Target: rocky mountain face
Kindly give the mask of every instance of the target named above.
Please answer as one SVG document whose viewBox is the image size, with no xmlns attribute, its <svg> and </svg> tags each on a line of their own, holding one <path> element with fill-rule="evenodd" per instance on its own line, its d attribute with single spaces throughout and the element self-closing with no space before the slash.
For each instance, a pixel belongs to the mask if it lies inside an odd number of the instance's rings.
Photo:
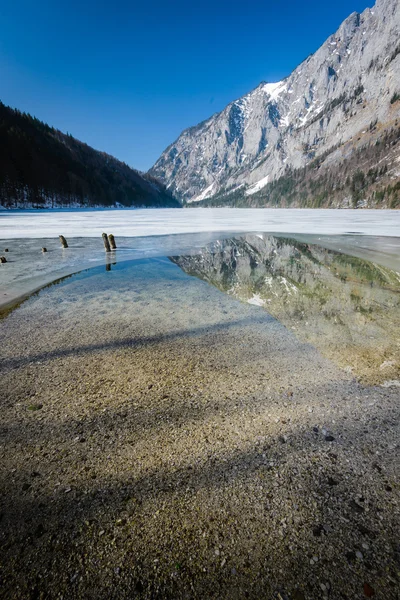
<svg viewBox="0 0 400 600">
<path fill-rule="evenodd" d="M 292 239 L 265 235 L 248 234 L 239 238 L 226 239 L 209 245 L 194 255 L 171 257 L 172 261 L 190 275 L 195 276 L 242 301 L 258 306 L 278 319 L 293 332 L 300 341 L 313 344 L 325 355 L 341 367 L 347 369 L 365 383 L 380 384 L 398 380 L 400 376 L 400 280 L 397 272 L 365 260 Z"/>
<path fill-rule="evenodd" d="M 393 195 L 390 188 L 386 199 L 375 195 L 386 187 L 395 186 L 400 180 L 399 150 L 396 145 L 400 134 L 399 119 L 400 113 L 400 3 L 396 0 L 377 0 L 374 8 L 351 14 L 317 51 L 296 68 L 289 77 L 278 83 L 262 83 L 248 94 L 230 104 L 221 112 L 200 124 L 184 131 L 176 141 L 165 150 L 150 172 L 161 179 L 174 194 L 188 202 L 219 198 L 219 203 L 240 197 L 242 204 L 311 205 L 316 193 L 310 187 L 310 182 L 337 168 L 339 173 L 347 172 L 346 178 L 335 177 L 331 192 L 341 188 L 331 203 L 339 205 L 362 205 L 367 194 L 369 204 L 396 205 L 400 184 Z M 271 184 L 290 176 L 302 180 L 291 202 L 287 200 L 287 190 L 281 190 L 277 201 L 270 202 Z M 378 147 L 383 143 L 379 157 L 372 152 L 367 164 L 361 165 L 365 148 Z M 359 169 L 365 178 L 370 170 L 374 172 L 369 182 L 351 180 Z M 330 202 L 321 200 L 318 205 L 326 205 Z M 313 173 L 303 171 L 311 166 Z"/>
</svg>

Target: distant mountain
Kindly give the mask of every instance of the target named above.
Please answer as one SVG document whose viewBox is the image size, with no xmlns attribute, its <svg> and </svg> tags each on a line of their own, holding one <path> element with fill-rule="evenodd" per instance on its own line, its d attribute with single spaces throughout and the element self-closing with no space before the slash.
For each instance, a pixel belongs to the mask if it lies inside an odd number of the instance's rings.
<svg viewBox="0 0 400 600">
<path fill-rule="evenodd" d="M 106 153 L 100 152 L 74 138 L 55 129 L 28 115 L 12 109 L 0 103 L 0 206 L 8 208 L 37 208 L 113 206 L 134 207 L 179 207 L 180 203 L 166 189 L 164 185 L 151 175 L 139 173 Z"/>
<path fill-rule="evenodd" d="M 285 80 L 277 83 L 262 83 L 248 94 L 228 105 L 223 111 L 194 127 L 187 129 L 162 155 L 149 172 L 164 182 L 169 190 L 183 200 L 189 202 L 196 201 L 203 205 L 268 206 L 376 206 L 396 208 L 400 206 L 400 13 L 400 2 L 396 0 L 377 0 L 375 8 L 351 14 L 317 51 L 296 68 Z"/>
</svg>

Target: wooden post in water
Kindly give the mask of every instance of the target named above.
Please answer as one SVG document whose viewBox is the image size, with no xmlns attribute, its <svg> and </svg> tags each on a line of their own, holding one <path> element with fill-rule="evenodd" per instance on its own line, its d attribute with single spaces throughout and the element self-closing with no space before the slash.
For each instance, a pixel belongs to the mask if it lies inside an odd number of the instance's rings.
<svg viewBox="0 0 400 600">
<path fill-rule="evenodd" d="M 111 248 L 113 250 L 117 249 L 116 242 L 115 244 L 115 239 L 113 234 L 109 234 L 108 236 L 108 240 Z"/>
<path fill-rule="evenodd" d="M 62 235 L 59 236 L 59 237 L 61 244 L 63 248 L 68 248 L 68 244 L 64 236 Z"/>
<path fill-rule="evenodd" d="M 46 253 L 47 252 L 47 248 L 43 247 L 42 249 L 42 253 Z"/>
<path fill-rule="evenodd" d="M 102 236 L 105 249 L 106 252 L 111 252 L 111 250 L 108 238 L 106 233 L 102 233 Z"/>
<path fill-rule="evenodd" d="M 7 260 L 5 256 L 0 256 L 0 263 L 7 263 Z"/>
</svg>

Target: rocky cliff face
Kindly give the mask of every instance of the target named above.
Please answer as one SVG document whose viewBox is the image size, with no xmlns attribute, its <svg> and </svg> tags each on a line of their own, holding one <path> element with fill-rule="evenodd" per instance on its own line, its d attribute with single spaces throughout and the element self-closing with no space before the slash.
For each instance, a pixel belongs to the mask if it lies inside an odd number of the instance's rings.
<svg viewBox="0 0 400 600">
<path fill-rule="evenodd" d="M 336 165 L 358 147 L 369 143 L 369 132 L 373 129 L 382 133 L 395 124 L 400 112 L 400 3 L 396 0 L 378 0 L 373 9 L 367 8 L 362 14 L 352 13 L 342 24 L 336 33 L 327 39 L 317 52 L 305 60 L 283 81 L 276 83 L 262 83 L 248 94 L 230 104 L 221 112 L 202 123 L 183 132 L 177 140 L 165 150 L 150 172 L 161 179 L 174 194 L 186 201 L 200 200 L 240 188 L 243 195 L 248 197 L 256 194 L 271 182 L 283 176 L 291 170 L 303 168 L 317 158 L 322 157 L 323 167 Z"/>
</svg>

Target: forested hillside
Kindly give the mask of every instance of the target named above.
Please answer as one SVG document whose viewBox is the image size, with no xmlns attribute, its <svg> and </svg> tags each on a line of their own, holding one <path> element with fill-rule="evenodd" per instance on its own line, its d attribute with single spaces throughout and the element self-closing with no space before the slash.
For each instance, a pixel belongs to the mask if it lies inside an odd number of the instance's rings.
<svg viewBox="0 0 400 600">
<path fill-rule="evenodd" d="M 159 181 L 147 174 L 139 173 L 106 153 L 98 151 L 27 114 L 11 109 L 0 102 L 0 205 L 7 208 L 29 207 L 40 208 L 105 206 L 110 207 L 120 205 L 127 207 L 179 207 L 180 205 Z"/>
</svg>

